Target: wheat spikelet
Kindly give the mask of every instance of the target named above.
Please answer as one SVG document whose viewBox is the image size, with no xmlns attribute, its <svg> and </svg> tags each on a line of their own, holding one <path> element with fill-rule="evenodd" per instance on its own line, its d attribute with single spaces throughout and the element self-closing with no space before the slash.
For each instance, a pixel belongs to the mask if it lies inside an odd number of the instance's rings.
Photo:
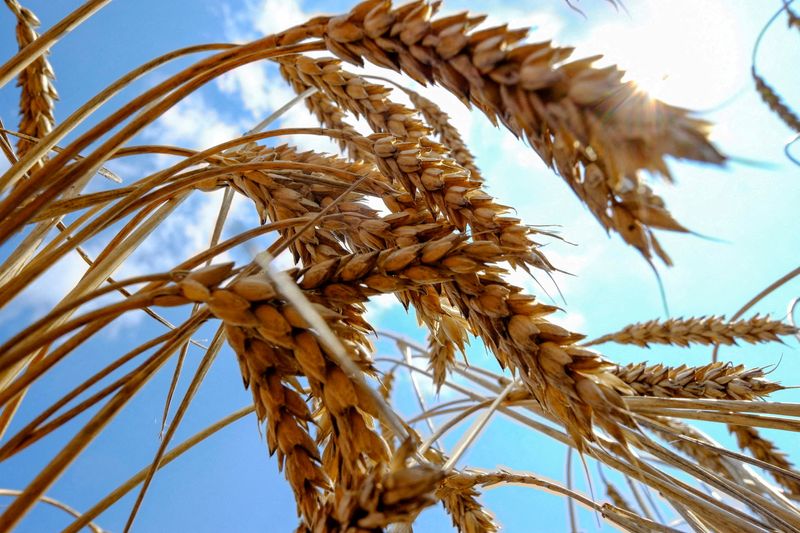
<svg viewBox="0 0 800 533">
<path fill-rule="evenodd" d="M 754 67 L 751 70 L 751 75 L 755 83 L 756 89 L 761 98 L 768 107 L 793 131 L 800 133 L 800 118 L 785 104 L 781 98 L 766 82 L 761 76 L 757 74 Z"/>
<path fill-rule="evenodd" d="M 791 9 L 787 5 L 786 9 L 788 18 L 787 23 L 790 28 L 794 28 L 800 30 L 800 17 Z"/>
<path fill-rule="evenodd" d="M 466 320 L 453 311 L 442 315 L 441 319 L 429 336 L 429 368 L 433 375 L 433 381 L 439 391 L 446 380 L 448 371 L 455 365 L 456 349 L 465 355 L 465 344 L 467 340 L 463 332 L 468 330 L 469 326 Z"/>
<path fill-rule="evenodd" d="M 439 487 L 436 494 L 451 517 L 453 524 L 460 533 L 490 533 L 500 530 L 494 518 L 480 503 L 477 498 L 479 494 L 472 483 L 459 476 L 448 476 Z"/>
<path fill-rule="evenodd" d="M 241 329 L 226 325 L 226 335 L 229 343 L 234 348 L 241 365 L 246 386 L 251 388 L 259 420 L 267 420 L 267 442 L 270 454 L 277 453 L 279 470 L 283 470 L 295 495 L 300 513 L 309 520 L 319 506 L 320 490 L 329 488 L 330 482 L 320 465 L 321 460 L 319 451 L 308 431 L 308 426 L 313 420 L 312 415 L 298 391 L 284 384 L 292 375 L 283 373 L 281 366 L 286 366 L 286 357 L 278 357 L 277 351 L 259 339 L 247 339 Z"/>
<path fill-rule="evenodd" d="M 750 427 L 734 425 L 729 425 L 728 429 L 736 438 L 738 445 L 741 449 L 750 451 L 755 458 L 786 470 L 795 471 L 794 466 L 787 460 L 786 455 L 777 448 L 772 442 L 762 437 L 756 429 Z M 796 499 L 800 497 L 800 482 L 793 478 L 785 476 L 778 472 L 770 472 L 776 482 L 783 486 L 789 495 Z"/>
<path fill-rule="evenodd" d="M 45 52 L 19 73 L 17 85 L 22 89 L 19 107 L 21 116 L 18 128 L 19 132 L 30 137 L 41 138 L 50 132 L 55 122 L 54 111 L 54 103 L 59 98 L 52 82 L 55 78 L 52 68 Z M 38 36 L 36 29 L 40 24 L 36 16 L 28 9 L 23 7 L 15 0 L 6 0 L 6 4 L 17 18 L 16 37 L 20 50 L 32 43 Z M 23 156 L 35 143 L 21 136 L 17 144 L 17 156 Z M 37 166 L 41 165 L 40 161 Z"/>
<path fill-rule="evenodd" d="M 414 466 L 397 466 L 386 471 L 383 467 L 375 470 L 365 477 L 359 486 L 348 489 L 337 489 L 318 511 L 313 523 L 306 531 L 314 533 L 341 532 L 354 532 L 363 533 L 384 531 L 391 523 L 411 523 L 418 513 L 425 508 L 435 503 L 434 490 L 445 474 L 440 470 L 429 466 L 418 465 Z"/>
<path fill-rule="evenodd" d="M 765 380 L 763 369 L 747 369 L 742 365 L 733 365 L 729 363 L 716 362 L 704 366 L 690 367 L 683 365 L 676 367 L 670 367 L 659 364 L 651 365 L 640 363 L 616 367 L 612 372 L 639 395 L 663 397 L 725 399 L 736 400 L 751 400 L 763 397 L 773 392 L 783 389 L 781 385 Z"/>
<path fill-rule="evenodd" d="M 381 384 L 380 391 L 383 398 L 388 401 L 390 400 L 392 393 L 394 389 L 394 383 L 396 376 L 396 372 L 394 368 L 384 374 L 381 380 Z"/>
<path fill-rule="evenodd" d="M 312 419 L 311 413 L 295 386 L 286 386 L 300 371 L 298 363 L 291 355 L 256 336 L 241 326 L 242 319 L 233 315 L 246 315 L 248 311 L 243 305 L 248 301 L 241 298 L 236 300 L 237 293 L 224 291 L 214 288 L 230 274 L 230 265 L 208 267 L 191 274 L 181 281 L 180 292 L 199 301 L 205 300 L 224 317 L 226 337 L 238 358 L 245 387 L 251 389 L 258 419 L 267 421 L 267 443 L 270 454 L 277 453 L 279 469 L 283 470 L 295 494 L 300 514 L 310 520 L 320 503 L 320 490 L 330 487 L 330 482 L 320 465 L 321 459 L 319 451 L 308 431 L 308 426 Z M 258 280 L 245 278 L 237 283 L 238 290 L 252 297 L 275 297 L 275 292 L 269 285 Z M 239 305 L 232 305 L 235 299 Z"/>
<path fill-rule="evenodd" d="M 729 321 L 723 317 L 713 316 L 670 319 L 663 321 L 656 319 L 647 322 L 632 324 L 619 331 L 605 335 L 583 344 L 589 346 L 611 342 L 647 347 L 651 344 L 662 344 L 687 347 L 691 344 L 712 345 L 710 344 L 732 345 L 741 340 L 753 344 L 763 342 L 771 342 L 780 341 L 779 337 L 794 334 L 797 330 L 790 325 L 777 320 L 772 320 L 767 316 L 756 315 L 748 319 Z"/>
<path fill-rule="evenodd" d="M 311 113 L 312 112 L 319 122 L 329 128 L 339 130 L 349 134 L 349 137 L 357 137 L 358 134 L 354 127 L 345 121 L 345 114 L 333 103 L 326 97 L 318 93 L 309 96 L 305 99 L 306 105 Z M 372 156 L 357 145 L 345 138 L 339 141 L 340 148 L 347 151 L 349 157 L 356 161 L 362 160 L 367 161 L 371 160 Z"/>
<path fill-rule="evenodd" d="M 419 110 L 427 123 L 438 137 L 441 143 L 449 149 L 454 160 L 470 173 L 470 180 L 483 181 L 482 176 L 474 161 L 474 157 L 464 142 L 458 130 L 451 124 L 449 116 L 434 102 L 415 91 L 404 89 L 415 108 Z"/>
<path fill-rule="evenodd" d="M 429 129 L 416 118 L 416 112 L 399 103 L 391 101 L 388 97 L 392 89 L 368 81 L 359 76 L 343 71 L 340 66 L 341 62 L 330 58 L 312 58 L 298 55 L 281 58 L 279 62 L 282 75 L 293 87 L 296 92 L 300 93 L 313 86 L 329 98 L 336 102 L 338 106 L 364 118 L 374 131 L 390 133 L 398 137 L 406 139 L 423 137 L 429 133 Z"/>
</svg>

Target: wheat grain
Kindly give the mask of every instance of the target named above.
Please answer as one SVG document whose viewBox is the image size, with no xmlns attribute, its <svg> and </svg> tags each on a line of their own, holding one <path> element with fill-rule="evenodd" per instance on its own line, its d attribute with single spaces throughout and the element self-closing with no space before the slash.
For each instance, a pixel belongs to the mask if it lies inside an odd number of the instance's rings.
<svg viewBox="0 0 800 533">
<path fill-rule="evenodd" d="M 469 329 L 468 322 L 452 310 L 441 314 L 441 319 L 429 336 L 429 367 L 433 375 L 433 379 L 438 391 L 446 380 L 448 371 L 454 366 L 457 348 L 466 357 L 465 346 L 467 339 L 463 333 Z"/>
</svg>

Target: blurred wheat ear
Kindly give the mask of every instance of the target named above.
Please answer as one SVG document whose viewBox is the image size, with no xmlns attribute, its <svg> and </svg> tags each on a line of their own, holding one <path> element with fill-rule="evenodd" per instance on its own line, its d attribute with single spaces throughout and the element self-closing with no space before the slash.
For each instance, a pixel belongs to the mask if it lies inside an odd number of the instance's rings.
<svg viewBox="0 0 800 533">
<path fill-rule="evenodd" d="M 480 501 L 480 490 L 509 483 L 559 494 L 625 531 L 675 531 L 676 524 L 699 531 L 800 531 L 799 472 L 757 428 L 800 431 L 800 405 L 764 400 L 783 386 L 770 380 L 764 369 L 717 362 L 701 366 L 615 365 L 589 347 L 605 343 L 682 346 L 780 342 L 798 331 L 794 326 L 760 315 L 657 320 L 632 325 L 590 341 L 548 319 L 557 309 L 509 282 L 512 267 L 550 276 L 557 268 L 546 257 L 541 244 L 558 236 L 524 223 L 486 192 L 483 175 L 459 132 L 436 103 L 400 80 L 439 85 L 525 141 L 567 184 L 606 230 L 617 234 L 651 263 L 657 257 L 671 264 L 654 231 L 687 232 L 640 176 L 646 170 L 671 179 L 665 160 L 670 157 L 720 165 L 726 159 L 706 138 L 707 125 L 692 114 L 644 95 L 615 68 L 594 68 L 595 58 L 570 60 L 571 49 L 526 41 L 526 30 L 481 26 L 484 16 L 437 14 L 441 2 L 416 1 L 397 7 L 387 0 L 367 0 L 341 16 L 323 16 L 249 43 L 197 45 L 166 54 L 132 70 L 56 125 L 53 110 L 57 96 L 46 50 L 108 1 L 89 1 L 40 37 L 35 15 L 14 0 L 5 0 L 16 19 L 20 52 L 0 67 L 0 83 L 17 77 L 21 90 L 19 127 L 0 131 L 0 144 L 12 167 L 0 178 L 0 242 L 4 243 L 0 277 L 0 305 L 8 307 L 63 258 L 77 253 L 87 265 L 85 274 L 52 309 L 39 318 L 15 321 L 16 330 L 0 347 L 0 461 L 12 458 L 79 416 L 93 414 L 25 488 L 0 492 L 13 498 L 0 517 L 0 531 L 12 530 L 38 502 L 50 503 L 77 517 L 64 531 L 92 527 L 105 510 L 139 487 L 124 530 L 130 530 L 160 469 L 224 427 L 253 413 L 265 429 L 266 444 L 296 497 L 300 532 L 408 530 L 424 508 L 440 503 L 460 532 L 498 531 L 499 523 Z M 219 76 L 257 61 L 273 61 L 298 97 L 244 135 L 202 150 L 137 143 L 137 136 L 171 108 Z M 172 376 L 161 408 L 162 437 L 153 461 L 83 514 L 45 496 L 55 482 L 157 373 L 172 364 Z M 461 459 L 497 413 L 597 464 L 608 502 L 575 491 L 569 465 L 564 483 L 513 470 L 484 471 L 461 465 Z M 52 367 L 72 364 L 77 348 L 99 345 L 94 337 L 133 311 L 143 311 L 164 330 L 85 378 L 65 385 L 63 397 L 6 436 L 31 384 L 45 383 Z M 191 199 L 224 190 L 206 249 L 164 270 L 120 279 L 118 270 L 173 217 L 192 209 Z M 175 446 L 171 441 L 216 357 L 235 357 L 254 402 Z M 365 303 L 392 293 L 428 331 L 427 347 L 386 331 L 378 334 L 397 343 L 397 355 L 375 358 Z M 195 62 L 127 101 L 69 142 L 66 136 L 139 77 L 186 56 Z M 137 179 L 84 192 L 96 175 L 117 178 L 106 166 L 111 161 L 166 153 L 178 161 Z M 421 413 L 406 419 L 394 408 L 396 374 L 407 370 Z M 258 214 L 260 224 L 223 238 L 236 195 Z M 286 135 L 322 136 L 339 144 L 340 155 L 325 154 L 275 142 Z M 271 127 L 287 108 L 302 101 L 321 124 L 314 128 Z M 722 446 L 685 420 L 727 423 L 745 454 Z M 483 342 L 506 372 L 502 375 L 462 361 L 468 342 Z M 456 400 L 429 405 L 418 378 L 457 392 Z M 348 71 L 343 63 L 377 65 L 400 73 L 391 80 Z M 444 449 L 442 437 L 474 414 L 479 414 L 453 450 Z M 295 266 L 284 272 L 271 260 L 287 251 Z M 193 369 L 186 354 L 191 344 L 205 352 Z M 254 258 L 237 265 L 221 257 L 244 252 Z M 209 342 L 197 338 L 209 322 L 215 333 Z M 194 372 L 185 391 L 178 386 L 183 371 Z M 352 124 L 360 116 L 371 131 L 362 135 Z M 267 250 L 255 248 L 254 238 L 269 236 Z M 755 468 L 769 472 L 776 483 L 768 482 Z"/>
</svg>

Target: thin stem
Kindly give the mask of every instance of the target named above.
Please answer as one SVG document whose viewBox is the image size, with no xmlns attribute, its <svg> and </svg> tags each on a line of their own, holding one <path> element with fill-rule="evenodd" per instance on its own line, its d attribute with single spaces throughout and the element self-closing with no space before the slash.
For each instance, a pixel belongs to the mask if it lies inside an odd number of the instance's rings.
<svg viewBox="0 0 800 533">
<path fill-rule="evenodd" d="M 416 380 L 416 375 L 411 371 L 409 371 L 409 375 L 414 393 L 418 403 L 422 412 L 426 412 L 427 408 L 422 393 Z M 413 366 L 413 361 L 411 356 L 410 347 L 406 346 L 404 347 L 398 346 L 403 353 L 406 363 Z M 433 435 L 436 431 L 435 427 L 430 417 L 426 417 L 425 420 L 428 427 Z M 437 439 L 433 441 L 441 450 L 442 446 L 441 443 Z"/>
<path fill-rule="evenodd" d="M 178 332 L 175 339 L 159 350 L 159 359 L 151 366 L 132 379 L 62 448 L 58 454 L 29 484 L 20 496 L 11 503 L 0 517 L 0 531 L 7 531 L 12 529 L 25 515 L 35 503 L 79 455 L 162 366 L 173 352 L 179 347 L 181 342 L 185 342 L 203 321 L 199 315 L 195 320 L 186 323 Z"/>
<path fill-rule="evenodd" d="M 579 533 L 579 529 L 574 500 L 571 498 L 567 498 L 567 514 L 571 533 Z M 565 474 L 568 490 L 573 491 L 572 464 L 573 447 L 567 447 L 565 463 Z"/>
<path fill-rule="evenodd" d="M 193 378 L 175 415 L 160 444 L 155 457 L 152 462 L 150 469 L 145 479 L 123 530 L 124 533 L 129 533 L 147 491 L 162 460 L 167 447 L 178 428 L 189 406 L 220 350 L 225 339 L 224 326 L 220 325 L 204 357 L 200 363 Z"/>
<path fill-rule="evenodd" d="M 93 15 L 96 12 L 108 4 L 111 0 L 88 0 L 86 3 L 76 9 L 20 51 L 0 68 L 0 88 L 6 84 L 50 48 L 63 36 Z"/>
<path fill-rule="evenodd" d="M 739 318 L 748 310 L 762 299 L 792 279 L 800 274 L 800 266 L 799 266 L 772 283 L 752 298 L 730 318 L 732 322 Z M 712 362 L 716 362 L 720 346 L 716 345 L 712 353 Z"/>
<path fill-rule="evenodd" d="M 76 518 L 80 519 L 82 515 L 75 509 L 53 498 L 46 496 L 42 496 L 38 499 L 43 503 L 50 505 L 67 513 Z M 23 492 L 19 490 L 0 488 L 0 496 L 19 496 Z M 92 522 L 88 522 L 87 525 L 94 533 L 105 533 L 103 529 Z"/>
<path fill-rule="evenodd" d="M 450 470 L 477 438 L 488 423 L 491 417 L 498 409 L 500 405 L 513 388 L 518 385 L 517 379 L 506 385 L 506 388 L 496 397 L 482 417 L 478 419 L 457 445 L 453 452 L 442 468 L 446 471 Z"/>
<path fill-rule="evenodd" d="M 215 434 L 220 430 L 254 412 L 254 406 L 247 406 L 223 418 L 192 436 L 165 454 L 157 467 L 161 469 L 207 438 Z M 76 533 L 92 519 L 98 516 L 143 481 L 151 469 L 149 464 L 118 487 L 90 509 L 84 513 L 81 518 L 68 526 L 62 533 Z"/>
</svg>

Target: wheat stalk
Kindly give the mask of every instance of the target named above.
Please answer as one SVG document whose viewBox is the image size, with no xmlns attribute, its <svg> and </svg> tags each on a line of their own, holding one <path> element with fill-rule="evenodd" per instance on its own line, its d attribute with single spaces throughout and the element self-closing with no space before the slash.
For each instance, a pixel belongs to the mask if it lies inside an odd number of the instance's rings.
<svg viewBox="0 0 800 533">
<path fill-rule="evenodd" d="M 636 531 L 674 531 L 648 519 L 638 516 L 623 509 L 607 504 L 600 505 L 594 502 L 589 498 L 572 490 L 566 488 L 556 483 L 531 474 L 503 471 L 495 472 L 471 474 L 462 474 L 453 476 L 455 484 L 465 487 L 480 485 L 487 486 L 502 484 L 516 484 L 542 488 L 553 492 L 562 494 L 591 509 L 601 511 L 603 516 L 615 524 Z"/>
<path fill-rule="evenodd" d="M 795 471 L 791 462 L 786 459 L 786 455 L 779 450 L 773 443 L 760 435 L 758 431 L 753 428 L 745 426 L 730 425 L 729 430 L 736 438 L 738 445 L 741 449 L 750 451 L 755 458 L 786 470 Z M 800 496 L 800 482 L 796 479 L 774 472 L 771 473 L 776 482 L 783 486 L 790 495 L 796 499 Z"/>
</svg>

